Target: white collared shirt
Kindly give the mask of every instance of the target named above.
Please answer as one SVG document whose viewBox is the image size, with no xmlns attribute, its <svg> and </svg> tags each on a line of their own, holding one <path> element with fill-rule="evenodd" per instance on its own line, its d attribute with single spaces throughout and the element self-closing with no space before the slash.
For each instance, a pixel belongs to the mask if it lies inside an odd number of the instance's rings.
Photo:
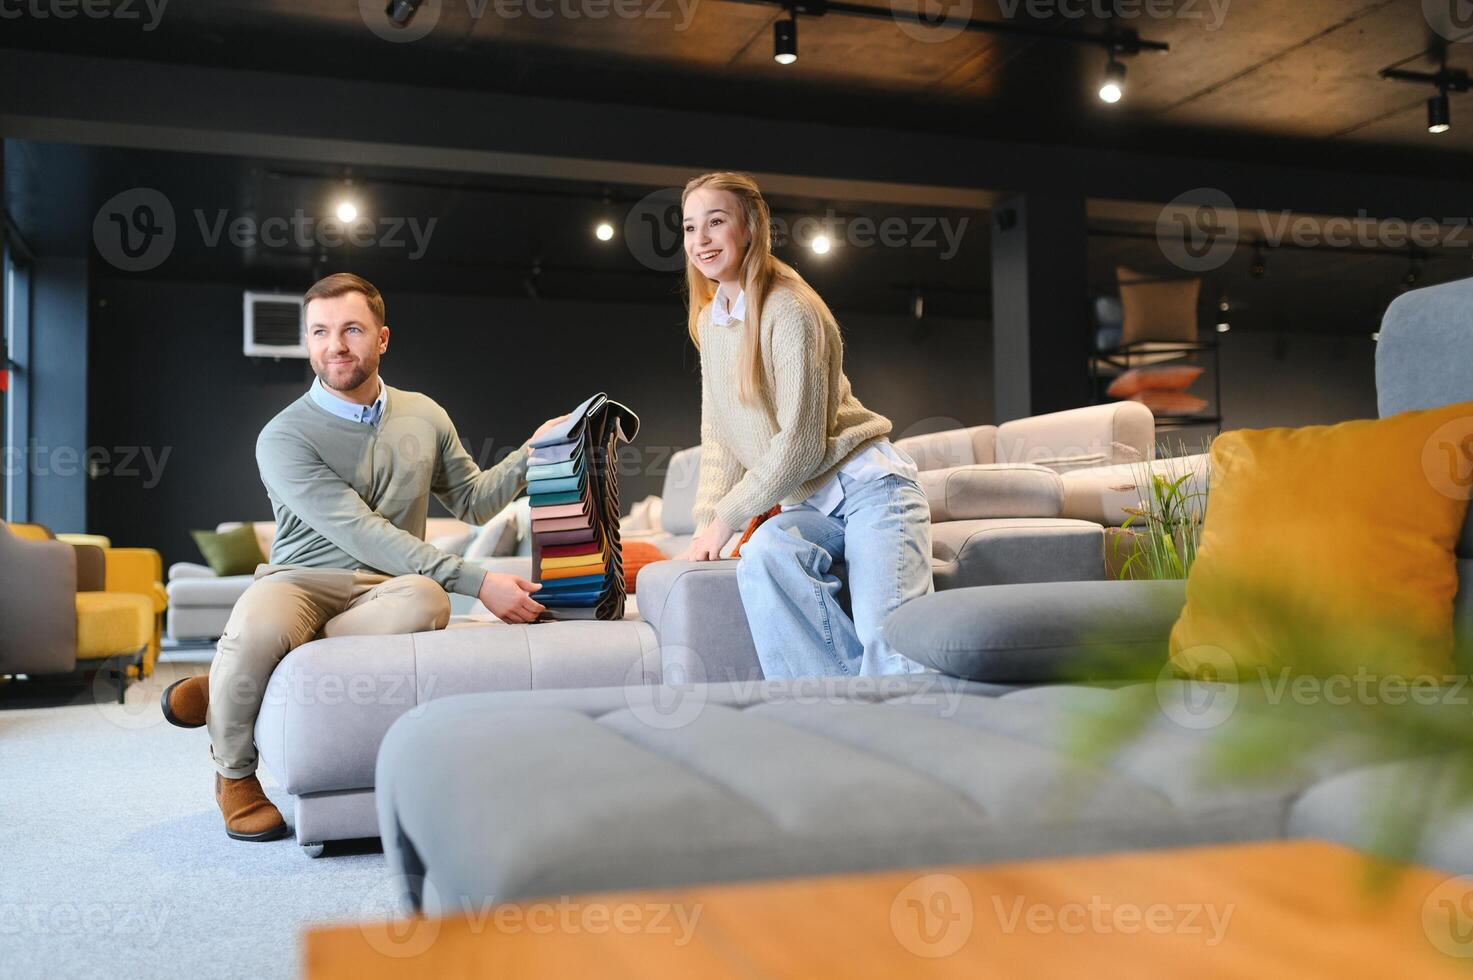
<svg viewBox="0 0 1473 980">
<path fill-rule="evenodd" d="M 914 462 L 893 447 L 889 440 L 881 440 L 849 461 L 828 481 L 799 505 L 784 505 L 783 509 L 788 510 L 795 506 L 807 505 L 826 515 L 834 513 L 844 501 L 845 494 L 837 473 L 843 474 L 856 482 L 864 482 L 890 475 L 898 475 L 917 480 L 918 472 Z M 718 288 L 711 304 L 711 321 L 713 325 L 724 327 L 734 322 L 741 322 L 745 313 L 745 290 L 739 292 L 735 302 L 728 308 L 722 290 Z"/>
<path fill-rule="evenodd" d="M 742 321 L 745 313 L 745 290 L 739 292 L 734 304 L 728 309 L 722 290 L 718 288 L 711 304 L 711 322 L 717 326 L 726 326 L 735 321 Z"/>
</svg>

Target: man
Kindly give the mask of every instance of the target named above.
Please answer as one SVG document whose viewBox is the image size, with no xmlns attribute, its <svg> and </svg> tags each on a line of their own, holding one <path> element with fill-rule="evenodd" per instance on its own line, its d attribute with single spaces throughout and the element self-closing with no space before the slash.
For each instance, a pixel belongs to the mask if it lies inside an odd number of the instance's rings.
<svg viewBox="0 0 1473 980">
<path fill-rule="evenodd" d="M 432 492 L 458 519 L 484 524 L 524 489 L 529 450 L 526 444 L 489 470 L 481 471 L 465 451 L 446 412 L 426 395 L 390 388 L 378 376 L 390 336 L 379 290 L 355 274 L 333 274 L 314 284 L 305 295 L 304 318 L 310 362 L 317 379 L 308 392 L 273 418 L 257 437 L 256 460 L 278 524 L 268 564 L 257 568 L 254 582 L 235 605 L 208 674 L 173 683 L 162 695 L 165 718 L 183 728 L 208 727 L 216 774 L 215 791 L 228 837 L 261 842 L 284 836 L 288 827 L 257 781 L 254 725 L 273 668 L 290 650 L 318 636 L 398 634 L 445 628 L 451 611 L 446 591 L 477 597 L 502 621 L 532 622 L 544 607 L 530 597 L 540 586 L 516 576 L 483 571 L 423 541 L 429 496 Z M 562 420 L 554 418 L 539 428 L 532 438 Z"/>
</svg>

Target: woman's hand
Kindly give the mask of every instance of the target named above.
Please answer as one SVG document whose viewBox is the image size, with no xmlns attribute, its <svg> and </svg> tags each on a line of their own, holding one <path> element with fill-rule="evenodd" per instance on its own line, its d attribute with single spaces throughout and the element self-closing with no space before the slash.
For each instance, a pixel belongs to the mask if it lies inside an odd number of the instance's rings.
<svg viewBox="0 0 1473 980">
<path fill-rule="evenodd" d="M 531 594 L 541 589 L 541 585 L 510 574 L 491 572 L 486 574 L 478 595 L 480 600 L 492 614 L 502 621 L 508 623 L 529 623 L 535 621 L 545 607 L 531 598 Z"/>
<path fill-rule="evenodd" d="M 680 556 L 680 560 L 697 561 L 720 560 L 721 550 L 733 534 L 733 529 L 724 523 L 719 517 L 715 517 L 703 532 L 695 538 L 685 552 Z"/>
</svg>

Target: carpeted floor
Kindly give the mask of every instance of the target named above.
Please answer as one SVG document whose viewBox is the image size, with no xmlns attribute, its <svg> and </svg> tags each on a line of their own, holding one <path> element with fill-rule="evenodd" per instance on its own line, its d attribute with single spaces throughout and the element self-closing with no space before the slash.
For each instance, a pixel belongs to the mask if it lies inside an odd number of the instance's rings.
<svg viewBox="0 0 1473 980">
<path fill-rule="evenodd" d="M 300 975 L 300 934 L 307 924 L 379 919 L 392 915 L 395 889 L 376 850 L 308 859 L 293 838 L 262 844 L 227 839 L 214 803 L 206 734 L 174 728 L 163 721 L 158 705 L 161 688 L 176 678 L 207 669 L 210 650 L 168 653 L 152 679 L 130 686 L 126 705 L 109 704 L 105 680 L 96 699 L 85 685 L 40 690 L 23 683 L 0 684 L 0 976 L 7 980 L 100 977 L 256 980 Z M 291 822 L 286 797 L 262 769 L 262 783 Z"/>
</svg>

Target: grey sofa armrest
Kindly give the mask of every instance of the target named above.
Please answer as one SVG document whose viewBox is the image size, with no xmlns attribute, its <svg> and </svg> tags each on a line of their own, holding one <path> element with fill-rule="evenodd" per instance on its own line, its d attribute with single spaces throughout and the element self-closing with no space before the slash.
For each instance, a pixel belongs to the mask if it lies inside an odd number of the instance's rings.
<svg viewBox="0 0 1473 980">
<path fill-rule="evenodd" d="M 1054 582 L 959 589 L 918 598 L 897 609 L 884 623 L 884 636 L 902 655 L 954 677 L 1001 683 L 1031 683 L 1153 677 L 1165 663 L 1170 632 L 1185 603 L 1184 581 Z"/>
<path fill-rule="evenodd" d="M 170 582 L 182 579 L 205 578 L 212 578 L 217 577 L 215 572 L 206 565 L 188 562 L 179 562 L 171 565 L 168 570 L 167 577 Z"/>
<path fill-rule="evenodd" d="M 19 539 L 0 523 L 0 617 L 6 625 L 0 631 L 0 673 L 50 674 L 71 672 L 76 665 L 76 552 L 72 545 L 53 540 L 31 541 Z"/>
<path fill-rule="evenodd" d="M 653 628 L 659 643 L 666 683 L 749 681 L 763 678 L 737 586 L 736 561 L 694 562 L 672 560 L 651 563 L 640 570 L 637 597 L 641 617 Z"/>
</svg>

